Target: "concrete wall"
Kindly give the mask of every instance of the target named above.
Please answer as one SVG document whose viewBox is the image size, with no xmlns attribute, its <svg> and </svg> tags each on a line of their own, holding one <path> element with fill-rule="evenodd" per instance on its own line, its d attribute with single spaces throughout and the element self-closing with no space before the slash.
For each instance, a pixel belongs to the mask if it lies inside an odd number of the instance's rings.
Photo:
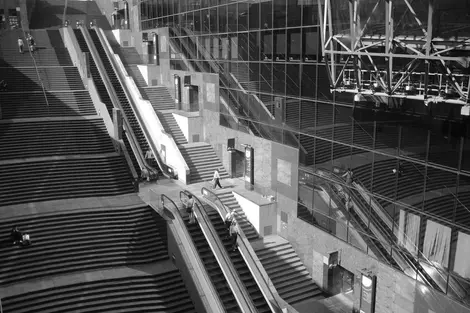
<svg viewBox="0 0 470 313">
<path fill-rule="evenodd" d="M 358 300 L 360 292 L 359 278 L 362 269 L 371 270 L 377 277 L 376 312 L 398 313 L 436 313 L 441 312 L 454 313 L 468 313 L 470 310 L 455 302 L 443 294 L 435 291 L 420 284 L 413 279 L 398 271 L 377 261 L 358 249 L 315 227 L 297 218 L 290 218 L 285 233 L 284 237 L 289 240 L 314 279 L 321 287 L 325 278 L 323 274 L 323 257 L 328 257 L 329 253 L 335 251 L 340 251 L 340 265 L 355 274 L 354 295 Z"/>
<path fill-rule="evenodd" d="M 182 112 L 178 111 L 173 113 L 173 115 L 177 123 L 184 135 L 188 142 L 189 143 L 198 142 L 202 140 L 202 119 L 198 112 Z"/>
</svg>

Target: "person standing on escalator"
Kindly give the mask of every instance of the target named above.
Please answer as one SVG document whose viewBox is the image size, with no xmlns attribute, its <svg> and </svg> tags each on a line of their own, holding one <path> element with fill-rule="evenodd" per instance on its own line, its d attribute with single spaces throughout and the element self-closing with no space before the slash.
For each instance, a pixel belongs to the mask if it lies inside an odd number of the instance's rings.
<svg viewBox="0 0 470 313">
<path fill-rule="evenodd" d="M 234 220 L 233 220 L 230 227 L 230 234 L 232 247 L 231 248 L 232 251 L 236 251 L 237 245 L 238 232 L 239 232 L 238 226 L 236 221 Z"/>
</svg>

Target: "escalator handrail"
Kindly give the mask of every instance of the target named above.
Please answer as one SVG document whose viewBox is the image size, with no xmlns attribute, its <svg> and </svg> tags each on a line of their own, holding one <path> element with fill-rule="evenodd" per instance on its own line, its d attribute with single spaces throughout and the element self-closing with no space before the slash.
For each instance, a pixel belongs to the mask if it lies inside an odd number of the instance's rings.
<svg viewBox="0 0 470 313">
<path fill-rule="evenodd" d="M 187 190 L 180 191 L 180 198 L 182 202 L 185 197 L 191 195 L 195 202 L 193 207 L 193 211 L 204 235 L 219 265 L 242 312 L 251 313 L 255 313 L 257 311 L 246 287 L 241 280 L 235 268 L 233 263 L 207 214 L 205 211 L 203 203 L 193 194 Z"/>
<path fill-rule="evenodd" d="M 279 301 L 280 297 L 275 290 L 274 285 L 265 270 L 243 231 L 239 226 L 239 238 L 237 238 L 238 249 L 259 288 L 267 302 L 272 312 L 281 312 Z M 201 196 L 218 212 L 222 219 L 231 211 L 220 199 L 214 192 L 205 187 L 201 187 Z M 207 195 L 210 195 L 212 199 L 208 198 Z M 238 212 L 234 214 L 238 217 Z M 290 312 L 294 313 L 295 311 L 290 310 Z"/>
<path fill-rule="evenodd" d="M 190 261 L 196 276 L 199 276 L 199 281 L 194 281 L 195 286 L 199 285 L 204 294 L 200 294 L 202 300 L 208 313 L 216 313 L 224 311 L 224 307 L 219 295 L 216 291 L 214 286 L 198 252 L 196 247 L 182 216 L 181 212 L 178 207 L 172 199 L 164 194 L 161 194 L 160 198 L 162 207 L 162 209 L 167 209 L 175 218 L 171 220 L 175 223 L 175 230 L 180 241 L 184 241 L 183 246 L 188 245 L 184 247 L 186 255 L 190 253 Z M 150 204 L 153 209 L 158 212 L 154 205 Z M 203 296 L 208 300 L 203 301 Z M 200 281 L 204 281 L 204 284 L 201 284 Z M 167 204 L 164 202 L 170 202 Z"/>
<path fill-rule="evenodd" d="M 405 252 L 398 249 L 395 256 L 400 256 L 400 262 L 404 261 L 407 265 L 417 273 L 424 282 L 430 286 L 432 286 L 438 290 L 442 289 L 439 286 L 430 275 L 426 273 L 426 270 L 421 267 L 418 260 L 411 259 L 414 257 Z M 340 181 L 344 181 L 342 177 L 339 176 L 335 173 L 329 171 L 325 169 L 320 169 L 327 172 Z M 354 193 L 351 194 L 355 198 L 358 196 Z M 356 191 L 358 190 L 353 189 Z"/>
<path fill-rule="evenodd" d="M 97 50 L 89 33 L 87 28 L 81 25 L 78 27 L 81 31 L 87 46 L 90 51 L 90 55 L 93 59 L 98 70 L 101 78 L 104 84 L 114 107 L 120 109 L 122 113 L 124 126 L 126 131 L 126 135 L 128 138 L 139 166 L 140 168 L 144 168 L 146 164 L 143 160 L 144 160 L 142 151 L 137 143 L 137 138 L 136 138 L 120 104 L 114 88 L 113 88 L 108 76 L 107 76 L 105 68 L 100 58 Z"/>
<path fill-rule="evenodd" d="M 172 175 L 168 171 L 168 166 L 165 165 L 161 159 L 158 149 L 155 146 L 152 140 L 149 140 L 150 136 L 147 129 L 142 121 L 142 119 L 139 113 L 135 108 L 135 104 L 127 89 L 127 85 L 123 82 L 124 80 L 121 72 L 116 65 L 113 57 L 111 54 L 109 43 L 101 29 L 96 26 L 91 27 L 94 29 L 106 55 L 112 67 L 112 69 L 116 75 L 119 81 L 121 87 L 141 129 L 144 135 L 145 139 L 147 143 L 150 147 L 157 162 L 163 174 L 166 178 L 172 178 Z M 146 168 L 156 172 L 156 169 L 154 168 L 147 162 L 139 145 L 137 145 L 139 153 L 140 153 L 139 157 L 142 163 Z M 119 102 L 119 107 L 127 121 L 127 115 L 126 117 Z M 132 128 L 131 127 L 132 134 L 135 139 Z"/>
</svg>

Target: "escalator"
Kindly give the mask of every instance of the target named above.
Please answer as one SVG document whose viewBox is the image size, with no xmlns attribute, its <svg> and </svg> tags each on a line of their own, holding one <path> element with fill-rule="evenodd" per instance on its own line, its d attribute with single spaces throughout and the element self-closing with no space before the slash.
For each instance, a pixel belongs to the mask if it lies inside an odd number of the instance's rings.
<svg viewBox="0 0 470 313">
<path fill-rule="evenodd" d="M 90 74 L 96 88 L 101 101 L 105 104 L 108 111 L 110 117 L 113 118 L 113 104 L 103 81 L 101 77 L 97 66 L 94 60 L 91 56 L 90 51 L 83 34 L 80 29 L 74 29 L 74 33 L 80 48 L 82 52 L 90 53 L 88 58 Z M 130 143 L 128 139 L 124 132 L 122 138 L 132 162 L 134 168 L 139 178 L 141 174 L 141 169 L 131 147 Z"/>
<path fill-rule="evenodd" d="M 205 208 L 213 226 L 224 245 L 225 248 L 241 280 L 244 284 L 258 312 L 262 313 L 265 312 L 272 312 L 265 298 L 250 271 L 238 249 L 232 252 L 231 245 L 231 241 L 228 237 L 229 233 L 225 226 L 223 221 L 218 212 L 210 206 L 206 206 Z"/>
<path fill-rule="evenodd" d="M 110 61 L 106 54 L 105 50 L 101 43 L 97 33 L 94 29 L 89 29 L 90 36 L 102 62 L 107 75 L 112 85 L 124 112 L 123 113 L 130 125 L 132 131 L 137 140 L 139 146 L 142 153 L 144 153 L 150 148 L 139 123 L 130 104 Z M 158 166 L 154 169 L 158 169 L 160 175 L 162 172 Z"/>
<path fill-rule="evenodd" d="M 183 219 L 193 241 L 199 255 L 204 264 L 204 266 L 210 277 L 212 283 L 217 291 L 220 298 L 224 306 L 226 312 L 241 313 L 241 310 L 217 261 L 198 223 L 189 224 L 189 218 L 186 214 Z"/>
<path fill-rule="evenodd" d="M 394 234 L 391 233 L 391 230 L 388 226 L 372 207 L 371 208 L 364 198 L 356 188 L 348 188 L 354 201 L 356 201 L 361 208 L 369 208 L 370 216 L 370 222 L 376 226 L 382 233 L 387 241 L 391 242 L 396 242 L 398 241 Z M 422 281 L 433 287 L 434 289 L 442 291 L 438 284 L 434 280 L 426 271 L 415 257 L 403 251 L 393 250 L 395 254 L 400 254 L 411 267 L 418 275 Z M 394 259 L 390 253 L 378 240 L 373 240 L 376 244 L 377 248 L 381 249 L 382 254 L 393 267 L 403 270 Z M 357 218 L 359 223 L 363 222 L 354 211 L 355 218 Z M 368 232 L 372 232 L 369 229 Z M 373 237 L 375 237 L 372 233 Z"/>
</svg>

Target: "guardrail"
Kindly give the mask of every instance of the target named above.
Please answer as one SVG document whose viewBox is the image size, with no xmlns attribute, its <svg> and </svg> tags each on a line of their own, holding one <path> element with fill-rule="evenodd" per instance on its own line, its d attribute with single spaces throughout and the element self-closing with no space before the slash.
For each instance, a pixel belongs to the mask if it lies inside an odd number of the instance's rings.
<svg viewBox="0 0 470 313">
<path fill-rule="evenodd" d="M 281 312 L 298 313 L 298 311 L 285 302 L 278 294 L 272 282 L 262 264 L 244 233 L 242 229 L 239 226 L 239 234 L 237 241 L 240 253 L 255 280 L 269 305 L 272 312 Z M 220 199 L 214 192 L 205 187 L 201 187 L 201 193 L 204 199 L 218 212 L 222 219 L 231 211 Z"/>
<path fill-rule="evenodd" d="M 253 313 L 257 312 L 253 302 L 245 286 L 238 275 L 233 274 L 237 272 L 222 242 L 212 224 L 209 217 L 205 211 L 203 203 L 195 195 L 185 189 L 184 191 L 180 191 L 180 198 L 184 203 L 184 199 L 188 196 L 191 195 L 195 202 L 193 209 L 195 216 L 208 243 L 225 277 L 242 312 L 247 313 L 251 312 Z"/>
</svg>

